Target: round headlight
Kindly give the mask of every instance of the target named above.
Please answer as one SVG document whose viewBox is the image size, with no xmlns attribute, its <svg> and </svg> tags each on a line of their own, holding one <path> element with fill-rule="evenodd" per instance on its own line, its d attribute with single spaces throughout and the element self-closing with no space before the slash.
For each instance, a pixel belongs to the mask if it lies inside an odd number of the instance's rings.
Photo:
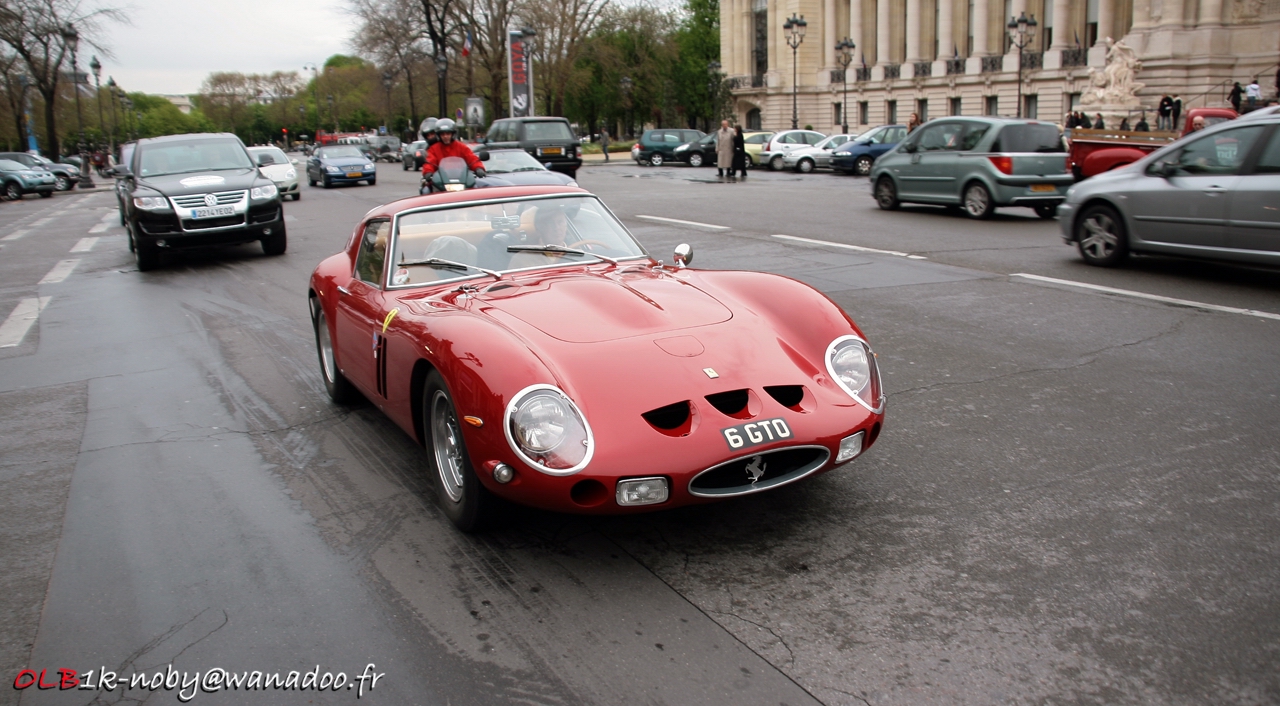
<svg viewBox="0 0 1280 706">
<path fill-rule="evenodd" d="M 520 392 L 508 407 L 505 429 L 509 443 L 520 458 L 538 470 L 555 475 L 569 475 L 587 466 L 593 451 L 592 435 L 585 420 L 572 401 L 561 390 L 549 385 L 535 385 Z"/>
<path fill-rule="evenodd" d="M 829 345 L 826 355 L 826 367 L 833 380 L 856 401 L 873 411 L 878 411 L 882 404 L 881 386 L 874 355 L 865 342 L 856 336 L 844 336 L 838 338 Z"/>
</svg>

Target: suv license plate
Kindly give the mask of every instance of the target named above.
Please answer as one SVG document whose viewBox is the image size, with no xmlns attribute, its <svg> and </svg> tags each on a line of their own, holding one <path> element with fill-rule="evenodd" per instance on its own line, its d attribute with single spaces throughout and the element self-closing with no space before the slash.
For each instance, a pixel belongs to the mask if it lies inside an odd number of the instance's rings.
<svg viewBox="0 0 1280 706">
<path fill-rule="evenodd" d="M 1049 193 L 1057 191 L 1057 186 L 1050 184 L 1034 184 L 1030 186 L 1030 191 L 1034 193 Z"/>
<path fill-rule="evenodd" d="M 353 172 L 347 172 L 346 175 L 349 178 L 355 178 L 362 177 L 363 173 L 359 171 Z"/>
<path fill-rule="evenodd" d="M 549 147 L 541 149 L 541 154 L 546 155 L 562 155 L 562 148 L 556 147 Z"/>
<path fill-rule="evenodd" d="M 231 206 L 221 206 L 219 207 L 194 209 L 191 216 L 196 219 L 222 217 L 235 215 L 235 209 Z"/>
</svg>

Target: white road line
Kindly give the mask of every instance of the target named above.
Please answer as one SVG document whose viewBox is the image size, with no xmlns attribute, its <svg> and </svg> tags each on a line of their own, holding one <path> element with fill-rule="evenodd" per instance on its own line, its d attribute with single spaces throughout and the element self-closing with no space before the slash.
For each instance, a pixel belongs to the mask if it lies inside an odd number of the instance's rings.
<svg viewBox="0 0 1280 706">
<path fill-rule="evenodd" d="M 730 230 L 729 227 L 682 220 L 669 218 L 645 215 L 636 215 L 635 218 L 652 221 L 666 223 L 670 223 L 695 228 L 705 229 L 715 231 L 721 231 Z"/>
<path fill-rule="evenodd" d="M 917 260 L 922 260 L 927 259 L 925 256 L 915 255 L 903 252 L 877 249 L 847 244 L 780 234 L 775 234 L 770 237 L 812 244 L 835 247 L 857 251 L 896 256 Z"/>
<path fill-rule="evenodd" d="M 285 221 L 288 222 L 295 222 L 298 220 L 297 217 L 291 214 L 286 214 L 285 217 Z"/>
<path fill-rule="evenodd" d="M 58 262 L 37 284 L 50 284 L 59 283 L 67 279 L 79 263 L 80 259 L 69 259 Z"/>
<path fill-rule="evenodd" d="M 1091 290 L 1106 293 L 1143 299 L 1209 311 L 1238 314 L 1276 320 L 1280 320 L 1280 314 L 1240 308 L 1217 305 L 1150 294 L 1146 293 L 1103 286 L 1024 273 L 1016 273 L 1009 276 Z"/>
<path fill-rule="evenodd" d="M 13 347 L 19 345 L 30 328 L 36 321 L 40 312 L 47 306 L 52 297 L 46 297 L 22 299 L 9 316 L 0 326 L 0 348 Z"/>
<path fill-rule="evenodd" d="M 104 214 L 100 221 L 108 223 L 112 222 L 118 214 L 115 212 L 119 209 L 111 209 L 108 213 Z"/>
<path fill-rule="evenodd" d="M 69 252 L 74 253 L 91 251 L 98 241 L 99 237 L 86 237 L 80 239 L 77 243 Z"/>
<path fill-rule="evenodd" d="M 9 241 L 17 240 L 21 238 L 29 232 L 28 228 L 14 231 L 14 232 L 7 236 L 0 238 L 0 240 Z"/>
<path fill-rule="evenodd" d="M 54 219 L 51 217 L 46 217 L 36 221 L 31 224 L 34 227 L 38 227 L 43 225 Z"/>
<path fill-rule="evenodd" d="M 111 223 L 103 222 L 95 225 L 87 231 L 89 234 L 105 232 L 107 230 L 111 227 Z"/>
</svg>

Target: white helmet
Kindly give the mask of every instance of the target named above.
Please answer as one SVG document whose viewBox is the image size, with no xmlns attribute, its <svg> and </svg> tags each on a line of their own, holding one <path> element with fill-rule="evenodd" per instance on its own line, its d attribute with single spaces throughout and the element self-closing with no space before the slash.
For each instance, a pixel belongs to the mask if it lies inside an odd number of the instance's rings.
<svg viewBox="0 0 1280 706">
<path fill-rule="evenodd" d="M 445 132 L 456 133 L 456 126 L 454 120 L 447 118 L 443 118 L 438 121 L 435 126 L 435 130 L 437 134 Z"/>
</svg>

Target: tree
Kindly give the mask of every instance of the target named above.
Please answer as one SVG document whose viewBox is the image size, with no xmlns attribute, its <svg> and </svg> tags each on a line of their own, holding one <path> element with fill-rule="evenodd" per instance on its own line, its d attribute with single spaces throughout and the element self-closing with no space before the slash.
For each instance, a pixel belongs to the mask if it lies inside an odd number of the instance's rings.
<svg viewBox="0 0 1280 706">
<path fill-rule="evenodd" d="M 673 77 L 678 105 L 684 106 L 690 127 L 694 127 L 697 120 L 702 119 L 708 131 L 724 111 L 718 100 L 721 77 L 711 70 L 711 64 L 720 60 L 720 47 L 719 0 L 685 0 L 685 15 L 674 37 L 679 53 L 679 60 L 674 66 Z"/>
<path fill-rule="evenodd" d="M 423 45 L 424 34 L 421 12 L 415 0 L 353 0 L 352 10 L 361 21 L 355 35 L 355 47 L 363 54 L 370 57 L 393 73 L 404 75 L 408 96 L 410 123 L 415 129 L 419 124 L 415 94 L 415 74 L 426 55 L 426 51 Z"/>
<path fill-rule="evenodd" d="M 474 64 L 479 64 L 485 83 L 482 93 L 489 101 L 492 117 L 496 119 L 506 112 L 504 97 L 507 85 L 507 63 L 508 31 L 513 23 L 517 7 L 516 0 L 467 0 L 459 8 L 464 24 L 472 31 Z"/>
<path fill-rule="evenodd" d="M 534 60 L 535 90 L 541 88 L 547 99 L 547 112 L 552 115 L 563 115 L 566 93 L 571 82 L 575 64 L 581 53 L 585 42 L 598 25 L 602 14 L 610 5 L 610 0 L 526 0 L 519 10 L 519 16 L 537 31 L 532 53 Z"/>
</svg>

